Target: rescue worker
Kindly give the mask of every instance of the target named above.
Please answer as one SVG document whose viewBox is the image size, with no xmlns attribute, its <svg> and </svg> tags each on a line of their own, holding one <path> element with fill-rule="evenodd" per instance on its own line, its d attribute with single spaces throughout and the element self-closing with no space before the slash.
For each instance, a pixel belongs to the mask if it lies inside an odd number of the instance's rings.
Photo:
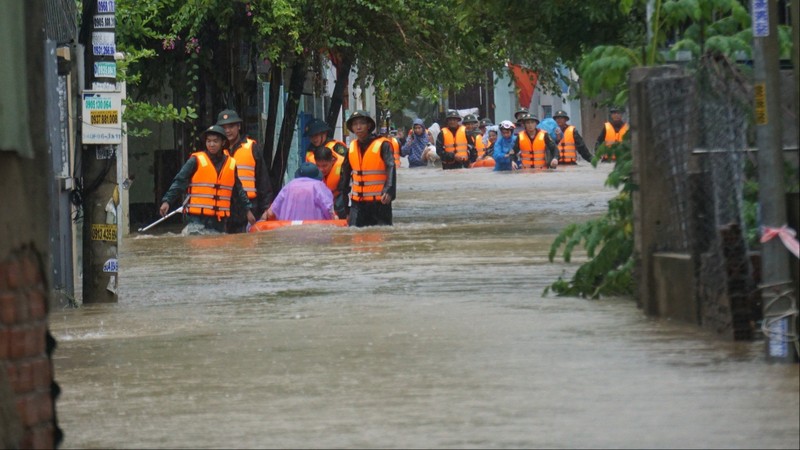
<svg viewBox="0 0 800 450">
<path fill-rule="evenodd" d="M 514 135 L 516 136 L 525 129 L 520 119 L 522 115 L 529 114 L 529 109 L 522 107 L 515 112 L 514 116 L 515 122 L 514 122 L 516 126 L 514 131 Z"/>
<path fill-rule="evenodd" d="M 331 191 L 334 198 L 339 195 L 339 185 L 341 178 L 341 167 L 344 161 L 345 157 L 333 151 L 327 147 L 324 146 L 315 148 L 313 156 L 316 166 L 322 174 L 322 180 Z"/>
<path fill-rule="evenodd" d="M 263 213 L 262 220 L 329 220 L 334 218 L 333 205 L 333 195 L 321 180 L 322 175 L 317 166 L 309 162 L 303 162 L 295 173 L 295 177 L 283 187 L 268 210 Z"/>
<path fill-rule="evenodd" d="M 376 122 L 367 111 L 357 110 L 348 119 L 346 123 L 347 128 L 355 137 L 342 164 L 341 179 L 339 186 L 339 195 L 336 200 L 336 213 L 341 218 L 347 217 L 349 226 L 392 225 L 392 203 L 396 194 L 396 172 L 391 145 L 386 139 L 378 137 L 373 134 L 376 127 Z"/>
<path fill-rule="evenodd" d="M 404 135 L 404 130 L 401 128 L 397 129 L 392 129 L 390 130 L 390 134 L 395 138 L 396 138 L 399 143 L 401 147 L 405 144 L 406 137 Z"/>
<path fill-rule="evenodd" d="M 478 155 L 476 161 L 470 167 L 495 167 L 493 156 L 495 142 L 498 140 L 498 126 L 490 125 L 486 129 L 486 145 Z"/>
<path fill-rule="evenodd" d="M 569 117 L 565 111 L 559 109 L 553 117 L 562 131 L 563 137 L 557 145 L 559 153 L 559 164 L 577 164 L 577 154 L 579 153 L 582 158 L 588 162 L 592 161 L 592 155 L 586 146 L 583 139 L 574 125 L 568 125 Z"/>
<path fill-rule="evenodd" d="M 474 142 L 471 136 L 467 136 L 466 129 L 461 123 L 461 118 L 458 112 L 454 110 L 449 110 L 446 117 L 446 127 L 442 129 L 436 139 L 436 151 L 441 160 L 443 170 L 465 168 L 469 167 L 470 161 L 470 154 L 474 152 Z"/>
<path fill-rule="evenodd" d="M 618 107 L 611 107 L 609 110 L 609 121 L 604 123 L 604 127 L 597 139 L 595 146 L 595 155 L 602 144 L 608 147 L 614 144 L 622 141 L 629 128 L 627 123 L 623 119 L 623 110 Z M 603 155 L 602 161 L 608 161 L 609 159 L 608 155 Z M 612 159 L 616 159 L 612 155 Z"/>
<path fill-rule="evenodd" d="M 252 213 L 255 217 L 260 216 L 270 205 L 273 195 L 268 169 L 264 160 L 261 146 L 253 139 L 242 134 L 242 120 L 235 110 L 228 109 L 220 112 L 217 118 L 217 125 L 223 127 L 227 141 L 226 149 L 236 162 L 238 173 L 244 189 L 253 206 Z M 238 233 L 246 231 L 247 221 L 246 212 L 239 208 L 238 204 L 234 204 L 230 217 L 227 222 L 227 233 Z"/>
<path fill-rule="evenodd" d="M 391 129 L 384 133 L 382 128 L 381 138 L 382 137 L 390 143 L 395 163 L 395 167 L 396 169 L 401 167 L 401 144 L 400 140 L 395 137 L 396 131 Z"/>
<path fill-rule="evenodd" d="M 470 162 L 474 163 L 479 155 L 483 154 L 484 145 L 483 136 L 478 129 L 479 122 L 476 116 L 468 113 L 464 118 L 462 122 L 466 129 L 467 135 L 472 137 L 474 150 L 470 152 Z"/>
<path fill-rule="evenodd" d="M 488 140 L 487 127 L 495 126 L 489 118 L 485 118 L 480 120 L 479 124 L 479 128 L 480 132 L 483 137 L 482 142 L 485 150 L 489 143 Z M 477 147 L 477 141 L 476 144 Z"/>
<path fill-rule="evenodd" d="M 544 130 L 536 129 L 539 122 L 538 118 L 530 114 L 521 114 L 519 120 L 523 125 L 525 130 L 517 135 L 517 140 L 514 146 L 514 152 L 519 161 L 520 168 L 525 169 L 543 169 L 547 167 L 554 168 L 558 166 L 558 149 L 555 143 L 548 133 Z"/>
<path fill-rule="evenodd" d="M 223 233 L 226 229 L 226 223 L 231 215 L 232 205 L 238 202 L 241 210 L 246 212 L 247 221 L 251 224 L 255 223 L 255 217 L 252 212 L 252 204 L 247 195 L 238 176 L 236 161 L 225 150 L 227 139 L 224 129 L 218 125 L 213 125 L 201 134 L 201 141 L 205 146 L 205 150 L 193 153 L 175 177 L 170 187 L 164 195 L 159 210 L 162 217 L 168 213 L 171 205 L 175 204 L 184 192 L 188 192 L 184 212 L 186 220 L 189 224 L 198 224 L 207 229 Z"/>
<path fill-rule="evenodd" d="M 345 156 L 347 152 L 347 146 L 340 141 L 328 137 L 331 129 L 326 122 L 317 119 L 313 119 L 306 126 L 304 130 L 304 135 L 308 137 L 310 141 L 309 147 L 306 149 L 304 161 L 306 162 L 315 163 L 314 158 L 314 151 L 319 148 L 327 148 L 341 156 Z"/>
</svg>

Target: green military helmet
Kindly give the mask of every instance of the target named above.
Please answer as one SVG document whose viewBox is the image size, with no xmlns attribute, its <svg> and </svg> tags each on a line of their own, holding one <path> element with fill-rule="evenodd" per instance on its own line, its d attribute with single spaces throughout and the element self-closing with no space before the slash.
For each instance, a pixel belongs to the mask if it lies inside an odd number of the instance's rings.
<svg viewBox="0 0 800 450">
<path fill-rule="evenodd" d="M 564 119 L 569 120 L 569 117 L 567 113 L 563 110 L 559 110 L 553 115 L 553 119 L 555 119 L 561 117 L 566 118 Z"/>
<path fill-rule="evenodd" d="M 486 118 L 485 118 L 480 121 L 480 126 L 483 127 L 493 126 L 494 125 L 490 119 Z"/>
<path fill-rule="evenodd" d="M 354 119 L 359 118 L 365 118 L 369 121 L 370 125 L 369 133 L 374 131 L 376 127 L 376 121 L 371 117 L 370 113 L 364 110 L 355 110 L 352 114 L 346 121 L 346 126 L 348 130 L 352 132 L 351 124 Z"/>
<path fill-rule="evenodd" d="M 461 120 L 461 117 L 457 110 L 452 109 L 447 111 L 446 119 L 449 119 L 454 118 L 460 120 Z"/>
<path fill-rule="evenodd" d="M 534 115 L 529 113 L 523 113 L 525 114 L 521 114 L 518 118 L 518 122 L 523 123 L 530 120 L 537 122 L 537 124 L 540 122 L 538 118 Z"/>
<path fill-rule="evenodd" d="M 476 116 L 472 114 L 467 114 L 463 119 L 462 123 L 466 124 L 473 123 L 478 123 L 478 120 Z"/>
<path fill-rule="evenodd" d="M 202 132 L 200 136 L 201 140 L 205 140 L 207 135 L 212 133 L 220 135 L 224 140 L 228 140 L 227 139 L 224 128 L 219 125 L 213 125 L 208 128 Z"/>
<path fill-rule="evenodd" d="M 610 106 L 609 109 L 609 113 L 624 113 L 624 108 L 617 106 Z"/>
<path fill-rule="evenodd" d="M 242 121 L 238 114 L 235 110 L 227 109 L 222 111 L 218 114 L 217 121 L 216 125 L 224 125 L 237 123 L 241 123 Z"/>
<path fill-rule="evenodd" d="M 313 119 L 305 126 L 304 131 L 304 136 L 309 137 L 324 132 L 328 133 L 331 129 L 326 122 L 318 119 Z"/>
<path fill-rule="evenodd" d="M 523 114 L 529 114 L 529 110 L 525 108 L 521 108 L 515 112 L 514 115 L 515 119 L 518 121 L 520 120 L 520 116 Z"/>
</svg>

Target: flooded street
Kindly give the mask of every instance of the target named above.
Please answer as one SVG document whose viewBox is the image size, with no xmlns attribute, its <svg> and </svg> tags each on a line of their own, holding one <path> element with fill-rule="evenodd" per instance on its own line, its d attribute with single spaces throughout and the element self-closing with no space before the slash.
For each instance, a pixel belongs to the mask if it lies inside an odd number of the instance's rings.
<svg viewBox="0 0 800 450">
<path fill-rule="evenodd" d="M 120 251 L 120 303 L 51 311 L 51 329 L 59 344 L 54 356 L 55 378 L 63 390 L 56 408 L 66 448 L 161 447 L 327 447 L 446 447 L 800 448 L 799 366 L 765 364 L 763 342 L 729 343 L 695 327 L 645 317 L 630 299 L 585 300 L 541 295 L 545 287 L 563 273 L 570 277 L 578 263 L 548 262 L 550 243 L 564 225 L 598 216 L 615 192 L 603 186 L 610 165 L 595 169 L 585 164 L 548 173 L 495 173 L 488 169 L 458 170 L 400 169 L 393 227 L 350 228 L 294 227 L 247 235 L 188 236 L 131 236 Z"/>
</svg>

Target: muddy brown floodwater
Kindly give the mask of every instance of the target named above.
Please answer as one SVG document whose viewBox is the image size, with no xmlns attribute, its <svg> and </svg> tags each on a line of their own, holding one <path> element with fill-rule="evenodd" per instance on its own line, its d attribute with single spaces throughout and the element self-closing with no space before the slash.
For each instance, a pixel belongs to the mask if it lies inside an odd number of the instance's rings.
<svg viewBox="0 0 800 450">
<path fill-rule="evenodd" d="M 764 362 L 763 342 L 728 342 L 695 327 L 645 317 L 631 299 L 611 298 L 596 301 L 542 295 L 543 289 L 560 275 L 570 276 L 581 260 L 548 262 L 549 244 L 567 223 L 589 219 L 603 212 L 614 191 L 603 186 L 610 166 L 583 165 L 545 173 L 495 173 L 487 169 L 448 171 L 429 169 L 399 170 L 394 226 L 364 229 L 295 227 L 248 235 L 182 236 L 131 236 L 121 247 L 119 303 L 52 311 L 50 325 L 59 345 L 55 353 L 55 376 L 63 391 L 57 403 L 58 418 L 65 433 L 64 448 L 167 447 L 429 447 L 800 448 L 798 365 L 772 365 Z"/>
</svg>

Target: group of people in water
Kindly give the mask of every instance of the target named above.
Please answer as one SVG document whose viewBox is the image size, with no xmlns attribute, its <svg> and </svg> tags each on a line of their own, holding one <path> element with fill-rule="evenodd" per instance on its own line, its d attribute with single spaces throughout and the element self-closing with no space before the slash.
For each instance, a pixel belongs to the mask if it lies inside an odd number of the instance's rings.
<svg viewBox="0 0 800 450">
<path fill-rule="evenodd" d="M 421 120 L 417 119 L 400 151 L 401 156 L 408 156 L 409 167 L 421 167 L 440 163 L 443 170 L 478 167 L 492 167 L 497 171 L 555 168 L 559 164 L 576 164 L 579 154 L 585 161 L 591 161 L 593 156 L 575 126 L 569 124 L 569 115 L 563 111 L 557 111 L 553 117 L 541 121 L 525 109 L 520 109 L 515 114 L 515 123 L 505 119 L 496 126 L 488 119 L 479 120 L 471 113 L 463 118 L 454 110 L 450 110 L 446 117 L 446 127 L 440 131 L 435 142 Z M 598 138 L 595 150 L 602 144 L 620 143 L 628 127 L 622 119 L 622 110 L 612 107 L 609 121 Z"/>
<path fill-rule="evenodd" d="M 554 169 L 560 164 L 577 164 L 578 155 L 589 162 L 593 157 L 575 126 L 569 124 L 569 116 L 563 110 L 542 121 L 524 108 L 514 114 L 515 122 L 503 120 L 496 126 L 488 119 L 479 120 L 471 114 L 462 118 L 456 110 L 447 111 L 445 124 L 435 139 L 421 119 L 415 119 L 407 137 L 399 139 L 384 129 L 376 135 L 376 122 L 367 111 L 355 111 L 345 122 L 352 139 L 348 145 L 331 137 L 331 129 L 325 122 L 314 119 L 303 129 L 310 142 L 293 180 L 282 187 L 277 196 L 273 195 L 261 148 L 256 141 L 242 134 L 242 120 L 234 110 L 219 112 L 217 123 L 200 134 L 206 149 L 192 153 L 163 197 L 159 212 L 164 217 L 185 193 L 183 211 L 187 222 L 206 229 L 230 233 L 244 232 L 259 220 L 299 221 L 304 220 L 346 220 L 348 226 L 392 225 L 392 202 L 395 198 L 397 171 L 404 155 L 412 168 L 439 165 L 445 170 L 479 167 L 493 167 L 495 171 L 527 169 Z M 612 108 L 594 147 L 621 142 L 628 129 L 620 108 Z"/>
</svg>

